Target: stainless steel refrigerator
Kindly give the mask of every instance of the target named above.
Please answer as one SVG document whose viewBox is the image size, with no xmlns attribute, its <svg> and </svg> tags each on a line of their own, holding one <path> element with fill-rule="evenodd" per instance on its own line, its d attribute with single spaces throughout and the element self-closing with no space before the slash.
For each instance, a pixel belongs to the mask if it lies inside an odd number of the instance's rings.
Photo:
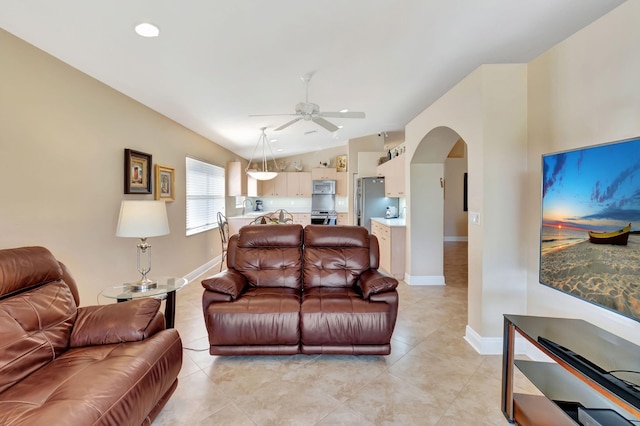
<svg viewBox="0 0 640 426">
<path fill-rule="evenodd" d="M 371 233 L 371 217 L 378 217 L 385 218 L 386 211 L 387 207 L 394 207 L 397 213 L 399 200 L 395 197 L 385 197 L 384 177 L 365 177 L 359 179 L 356 194 L 356 223 L 367 228 Z"/>
</svg>

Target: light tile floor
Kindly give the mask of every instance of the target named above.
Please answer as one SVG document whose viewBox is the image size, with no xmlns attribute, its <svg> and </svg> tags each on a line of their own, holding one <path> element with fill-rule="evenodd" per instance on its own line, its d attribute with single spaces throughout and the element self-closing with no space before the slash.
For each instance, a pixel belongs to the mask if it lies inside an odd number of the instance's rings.
<svg viewBox="0 0 640 426">
<path fill-rule="evenodd" d="M 467 244 L 463 242 L 447 242 L 445 246 L 445 286 L 409 286 L 402 281 L 399 287 L 400 303 L 398 318 L 392 341 L 392 353 L 388 356 L 356 356 L 302 355 L 278 357 L 218 357 L 209 355 L 207 337 L 201 306 L 202 289 L 197 280 L 179 293 L 177 299 L 176 327 L 181 334 L 185 348 L 184 357 L 177 390 L 153 424 L 159 425 L 297 425 L 504 425 L 508 424 L 500 410 L 501 356 L 480 356 L 463 338 L 467 321 Z"/>
</svg>

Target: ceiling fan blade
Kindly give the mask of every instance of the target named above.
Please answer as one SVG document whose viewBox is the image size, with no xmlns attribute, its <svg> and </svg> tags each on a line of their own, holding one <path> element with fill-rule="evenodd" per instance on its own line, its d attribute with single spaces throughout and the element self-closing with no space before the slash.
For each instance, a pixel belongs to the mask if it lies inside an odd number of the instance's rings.
<svg viewBox="0 0 640 426">
<path fill-rule="evenodd" d="M 295 116 L 298 114 L 284 113 L 282 114 L 251 114 L 247 116 L 252 117 L 260 117 L 277 116 Z"/>
<path fill-rule="evenodd" d="M 339 128 L 330 122 L 320 117 L 314 117 L 313 116 L 312 121 L 328 130 L 328 131 L 333 132 L 337 131 Z"/>
<path fill-rule="evenodd" d="M 304 117 L 298 117 L 286 123 L 275 129 L 273 130 L 275 131 L 279 131 L 284 129 L 297 122 L 298 121 L 299 121 Z"/>
<path fill-rule="evenodd" d="M 321 112 L 319 115 L 323 117 L 342 118 L 365 118 L 365 115 L 366 116 L 364 112 L 354 112 L 348 111 L 350 112 Z"/>
</svg>

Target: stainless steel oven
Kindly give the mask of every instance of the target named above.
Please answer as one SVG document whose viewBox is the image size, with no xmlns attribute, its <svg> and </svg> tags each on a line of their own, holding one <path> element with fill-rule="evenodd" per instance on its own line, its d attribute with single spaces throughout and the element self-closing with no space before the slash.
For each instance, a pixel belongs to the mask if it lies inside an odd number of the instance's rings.
<svg viewBox="0 0 640 426">
<path fill-rule="evenodd" d="M 311 215 L 311 224 L 324 225 L 337 225 L 337 212 L 334 210 L 312 210 Z"/>
<path fill-rule="evenodd" d="M 328 225 L 336 225 L 337 221 L 337 214 L 335 208 L 335 187 L 336 181 L 332 180 L 314 180 L 312 189 L 311 218 L 311 224 Z"/>
</svg>

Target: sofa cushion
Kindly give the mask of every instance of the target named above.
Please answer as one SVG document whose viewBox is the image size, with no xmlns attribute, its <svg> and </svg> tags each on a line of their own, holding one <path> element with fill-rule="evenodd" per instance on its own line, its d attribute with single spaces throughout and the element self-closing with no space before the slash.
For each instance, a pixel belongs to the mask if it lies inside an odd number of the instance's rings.
<svg viewBox="0 0 640 426">
<path fill-rule="evenodd" d="M 325 287 L 352 287 L 362 273 L 370 268 L 369 240 L 366 228 L 350 226 L 331 226 L 309 225 L 305 227 L 304 240 L 304 261 L 303 284 L 304 288 Z"/>
<path fill-rule="evenodd" d="M 397 279 L 377 270 L 368 270 L 363 273 L 358 282 L 358 286 L 362 293 L 363 298 L 368 299 L 372 295 L 396 289 L 398 285 Z"/>
<path fill-rule="evenodd" d="M 365 345 L 386 344 L 390 342 L 393 329 L 393 320 L 390 306 L 386 303 L 372 302 L 363 299 L 355 290 L 348 288 L 311 288 L 304 291 L 301 307 L 301 340 L 303 345 L 319 346 L 324 345 Z"/>
<path fill-rule="evenodd" d="M 182 357 L 182 347 L 178 333 L 174 328 L 160 332 L 143 341 L 71 349 L 0 394 L 0 424 L 5 426 L 60 425 L 137 425 L 145 424 L 149 410 L 171 389 L 180 370 Z"/>
<path fill-rule="evenodd" d="M 246 285 L 246 281 L 245 276 L 233 269 L 227 269 L 224 271 L 220 272 L 213 276 L 201 281 L 203 287 L 208 290 L 230 296 L 231 299 L 236 299 L 242 292 Z"/>
<path fill-rule="evenodd" d="M 210 345 L 284 345 L 297 344 L 299 340 L 299 327 L 300 295 L 298 290 L 287 288 L 250 288 L 237 300 L 225 303 L 213 303 L 206 307 L 205 320 L 209 334 Z"/>
<path fill-rule="evenodd" d="M 301 247 L 303 239 L 303 229 L 301 225 L 293 224 L 285 224 L 277 226 L 269 225 L 259 225 L 242 227 L 239 233 L 238 242 L 238 247 L 245 248 L 282 247 Z"/>
<path fill-rule="evenodd" d="M 71 330 L 77 315 L 77 308 L 69 287 L 63 281 L 55 281 L 4 300 L 0 300 L 0 393 L 55 359 L 68 349 Z"/>
<path fill-rule="evenodd" d="M 296 289 L 301 288 L 302 264 L 302 227 L 298 225 L 254 225 L 241 228 L 233 258 L 233 268 L 244 276 L 251 287 L 284 287 Z"/>
<path fill-rule="evenodd" d="M 120 303 L 102 306 L 96 306 L 80 307 L 70 338 L 70 347 L 76 347 L 117 343 L 142 340 L 149 336 L 149 327 L 160 308 L 161 300 L 153 298 L 144 298 Z"/>
<path fill-rule="evenodd" d="M 62 268 L 56 259 L 46 248 L 40 247 L 21 247 L 23 248 L 8 249 L 0 250 L 0 296 L 9 294 L 44 283 L 60 279 L 64 276 Z"/>
</svg>

